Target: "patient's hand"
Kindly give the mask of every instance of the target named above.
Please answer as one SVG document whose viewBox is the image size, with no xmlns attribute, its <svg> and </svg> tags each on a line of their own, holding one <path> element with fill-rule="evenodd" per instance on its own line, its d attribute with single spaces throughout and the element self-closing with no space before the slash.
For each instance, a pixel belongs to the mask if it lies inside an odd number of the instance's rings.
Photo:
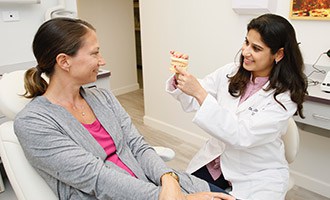
<svg viewBox="0 0 330 200">
<path fill-rule="evenodd" d="M 182 194 L 181 188 L 177 180 L 172 177 L 173 176 L 168 175 L 164 175 L 161 179 L 162 185 L 161 191 L 159 195 L 159 200 L 186 200 L 185 194 L 183 192 Z"/>
</svg>

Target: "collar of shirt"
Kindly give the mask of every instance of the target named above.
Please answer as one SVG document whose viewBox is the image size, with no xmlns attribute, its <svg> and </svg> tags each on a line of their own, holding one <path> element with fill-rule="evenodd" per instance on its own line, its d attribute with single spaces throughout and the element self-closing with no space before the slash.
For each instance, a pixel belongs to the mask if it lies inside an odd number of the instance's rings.
<svg viewBox="0 0 330 200">
<path fill-rule="evenodd" d="M 241 97 L 240 102 L 240 104 L 250 97 L 251 96 L 258 91 L 266 84 L 269 79 L 269 77 L 256 77 L 253 82 L 252 75 L 251 75 L 249 83 L 247 85 L 246 89 L 244 93 Z"/>
</svg>

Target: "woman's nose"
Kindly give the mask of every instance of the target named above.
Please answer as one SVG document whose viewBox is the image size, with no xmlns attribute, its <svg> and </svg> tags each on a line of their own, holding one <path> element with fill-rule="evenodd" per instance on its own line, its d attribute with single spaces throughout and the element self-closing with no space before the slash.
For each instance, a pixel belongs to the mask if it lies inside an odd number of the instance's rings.
<svg viewBox="0 0 330 200">
<path fill-rule="evenodd" d="M 103 57 L 101 56 L 98 63 L 99 66 L 104 66 L 106 63 Z"/>
<path fill-rule="evenodd" d="M 245 46 L 247 47 L 242 48 L 242 55 L 245 56 L 251 56 L 251 48 L 250 50 L 249 46 Z"/>
</svg>

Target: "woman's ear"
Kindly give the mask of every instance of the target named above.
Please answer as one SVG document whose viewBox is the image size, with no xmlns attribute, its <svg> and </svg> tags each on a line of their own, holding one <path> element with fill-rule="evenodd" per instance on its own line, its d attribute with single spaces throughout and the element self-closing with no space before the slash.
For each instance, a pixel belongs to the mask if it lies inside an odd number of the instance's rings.
<svg viewBox="0 0 330 200">
<path fill-rule="evenodd" d="M 60 68 L 66 71 L 70 71 L 70 67 L 69 60 L 68 62 L 69 56 L 67 54 L 61 53 L 57 55 L 56 60 L 57 63 Z"/>
<path fill-rule="evenodd" d="M 278 63 L 284 56 L 284 48 L 283 47 L 281 48 L 276 52 L 275 57 L 275 63 Z"/>
</svg>

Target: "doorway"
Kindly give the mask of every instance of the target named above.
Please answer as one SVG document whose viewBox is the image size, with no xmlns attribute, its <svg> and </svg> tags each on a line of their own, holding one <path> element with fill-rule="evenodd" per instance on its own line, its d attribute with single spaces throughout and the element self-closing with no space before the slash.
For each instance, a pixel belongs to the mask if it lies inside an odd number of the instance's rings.
<svg viewBox="0 0 330 200">
<path fill-rule="evenodd" d="M 143 78 L 142 67 L 143 69 L 142 62 L 141 47 L 141 43 L 140 24 L 140 19 L 139 4 L 139 0 L 134 0 L 134 14 L 135 32 L 135 43 L 136 53 L 137 73 L 137 77 L 140 90 L 141 89 L 143 89 Z"/>
</svg>

